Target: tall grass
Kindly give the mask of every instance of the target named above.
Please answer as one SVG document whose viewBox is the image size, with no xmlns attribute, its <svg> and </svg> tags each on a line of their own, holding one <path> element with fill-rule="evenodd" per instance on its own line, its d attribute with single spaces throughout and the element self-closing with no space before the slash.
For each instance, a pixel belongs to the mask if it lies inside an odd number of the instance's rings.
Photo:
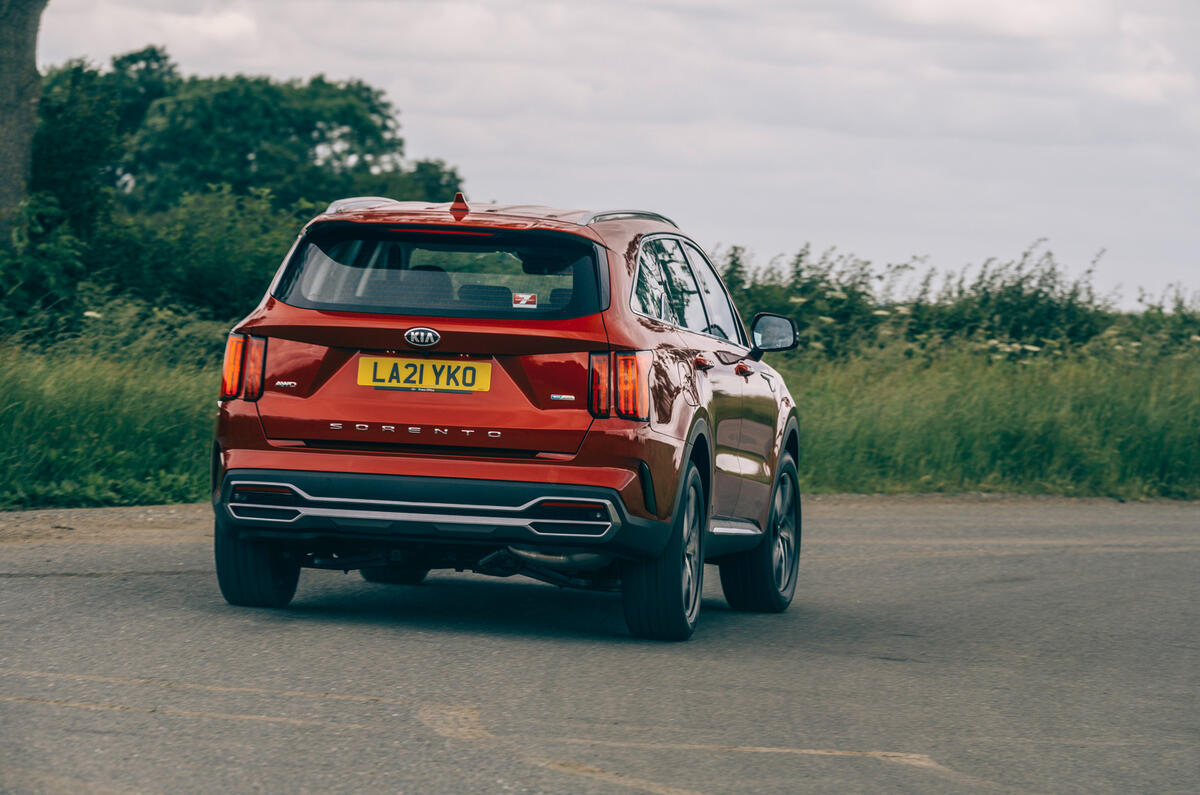
<svg viewBox="0 0 1200 795">
<path fill-rule="evenodd" d="M 219 369 L 167 364 L 153 359 L 116 361 L 92 354 L 63 352 L 46 355 L 0 346 L 0 374 L 5 388 L 0 404 L 0 506 L 12 507 L 147 504 L 199 500 L 205 495 Z"/>
<path fill-rule="evenodd" d="M 1200 498 L 1200 357 L 1078 356 L 1055 360 L 998 361 L 971 351 L 957 351 L 930 358 L 880 354 L 836 362 L 817 360 L 790 364 L 786 373 L 801 415 L 800 474 L 806 490 L 828 492 L 994 491 L 1145 498 L 1149 497 Z"/>
<path fill-rule="evenodd" d="M 783 370 L 801 412 L 800 474 L 805 490 L 819 492 L 934 492 L 989 491 L 1111 496 L 1127 499 L 1153 497 L 1200 498 L 1200 356 L 1142 355 L 1126 347 L 1119 352 L 1012 361 L 965 348 L 911 356 L 896 348 L 834 361 L 821 358 L 784 363 Z M 0 409 L 0 506 L 17 507 L 137 504 L 200 500 L 205 497 L 218 368 L 155 360 L 123 361 L 71 350 L 36 353 L 0 346 L 0 374 L 7 388 Z"/>
</svg>

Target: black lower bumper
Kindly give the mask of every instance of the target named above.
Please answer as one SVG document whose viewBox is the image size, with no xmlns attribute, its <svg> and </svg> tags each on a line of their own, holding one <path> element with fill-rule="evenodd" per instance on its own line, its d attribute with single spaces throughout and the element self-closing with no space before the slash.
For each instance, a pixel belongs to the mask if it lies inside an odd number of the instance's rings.
<svg viewBox="0 0 1200 795">
<path fill-rule="evenodd" d="M 652 557 L 661 554 L 671 531 L 670 523 L 630 516 L 616 490 L 590 486 L 409 476 L 243 469 L 226 472 L 215 507 L 218 516 L 244 537 L 301 542 L 381 542 L 388 545 L 430 542 L 476 546 L 517 544 L 558 549 L 584 549 L 631 557 Z"/>
</svg>

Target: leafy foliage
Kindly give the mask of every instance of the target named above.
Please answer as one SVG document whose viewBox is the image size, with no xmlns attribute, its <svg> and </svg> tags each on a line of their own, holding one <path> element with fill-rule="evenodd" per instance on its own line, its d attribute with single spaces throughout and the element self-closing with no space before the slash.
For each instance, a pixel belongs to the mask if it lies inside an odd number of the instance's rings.
<svg viewBox="0 0 1200 795">
<path fill-rule="evenodd" d="M 335 197 L 365 194 L 434 201 L 449 200 L 462 185 L 457 171 L 438 160 L 406 162 L 395 109 L 381 91 L 357 80 L 334 82 L 318 76 L 306 81 L 280 81 L 255 77 L 182 77 L 163 48 L 149 47 L 113 58 L 107 71 L 77 59 L 47 71 L 34 142 L 33 192 L 11 227 L 12 240 L 0 240 L 0 332 L 75 333 L 91 303 L 120 295 L 231 322 L 253 307 L 301 224 Z"/>
<path fill-rule="evenodd" d="M 1088 346 L 1103 346 L 1124 339 L 1137 343 L 1188 349 L 1200 331 L 1200 301 L 1176 289 L 1158 301 L 1143 294 L 1141 312 L 1121 312 L 1092 288 L 1090 270 L 1073 279 L 1040 241 L 1015 260 L 989 260 L 977 269 L 944 274 L 931 270 L 917 276 L 918 262 L 875 268 L 870 262 L 831 250 L 814 257 L 808 245 L 799 251 L 784 270 L 777 261 L 758 271 L 748 265 L 744 249 L 733 247 L 717 257 L 734 301 L 747 322 L 759 310 L 790 316 L 797 324 L 801 346 L 791 357 L 843 359 L 870 350 L 899 346 L 907 355 L 965 346 L 997 358 L 1053 357 Z"/>
</svg>

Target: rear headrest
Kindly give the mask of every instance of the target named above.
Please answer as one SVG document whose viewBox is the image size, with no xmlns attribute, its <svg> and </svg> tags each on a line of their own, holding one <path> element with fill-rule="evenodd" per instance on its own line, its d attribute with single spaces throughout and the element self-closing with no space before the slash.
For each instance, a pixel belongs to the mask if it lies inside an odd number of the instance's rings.
<svg viewBox="0 0 1200 795">
<path fill-rule="evenodd" d="M 458 295 L 460 301 L 479 306 L 512 309 L 513 291 L 505 286 L 495 285 L 464 284 L 459 288 Z"/>
<path fill-rule="evenodd" d="M 401 283 L 406 292 L 410 292 L 406 303 L 417 304 L 431 303 L 443 306 L 451 301 L 453 297 L 453 286 L 450 276 L 442 269 L 436 266 L 422 265 L 403 272 L 404 277 Z"/>
</svg>

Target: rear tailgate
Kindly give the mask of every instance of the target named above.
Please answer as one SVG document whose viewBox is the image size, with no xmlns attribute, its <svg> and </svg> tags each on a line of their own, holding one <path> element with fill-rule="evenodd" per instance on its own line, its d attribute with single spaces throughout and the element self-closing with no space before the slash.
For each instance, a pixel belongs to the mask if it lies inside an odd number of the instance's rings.
<svg viewBox="0 0 1200 795">
<path fill-rule="evenodd" d="M 571 321 L 572 328 L 525 330 L 502 327 L 484 329 L 455 320 L 423 318 L 417 323 L 396 318 L 372 318 L 372 327 L 353 331 L 341 326 L 260 324 L 244 330 L 268 338 L 265 388 L 257 407 L 268 438 L 298 440 L 314 447 L 341 447 L 418 452 L 424 449 L 465 454 L 575 452 L 593 420 L 587 409 L 588 351 L 606 349 L 607 342 L 599 316 Z M 417 326 L 434 328 L 443 336 L 436 352 L 416 350 L 403 342 L 404 331 Z M 442 384 L 430 384 L 436 368 Z M 425 385 L 417 378 L 424 364 Z M 480 389 L 486 371 L 486 389 Z"/>
<path fill-rule="evenodd" d="M 364 225 L 340 225 L 303 242 L 280 279 L 275 295 L 238 330 L 268 339 L 263 394 L 257 406 L 267 437 L 312 447 L 408 453 L 432 452 L 485 455 L 526 455 L 576 452 L 592 420 L 587 401 L 588 352 L 607 349 L 607 338 L 601 317 L 595 248 L 591 242 L 560 235 L 415 232 Z"/>
</svg>

